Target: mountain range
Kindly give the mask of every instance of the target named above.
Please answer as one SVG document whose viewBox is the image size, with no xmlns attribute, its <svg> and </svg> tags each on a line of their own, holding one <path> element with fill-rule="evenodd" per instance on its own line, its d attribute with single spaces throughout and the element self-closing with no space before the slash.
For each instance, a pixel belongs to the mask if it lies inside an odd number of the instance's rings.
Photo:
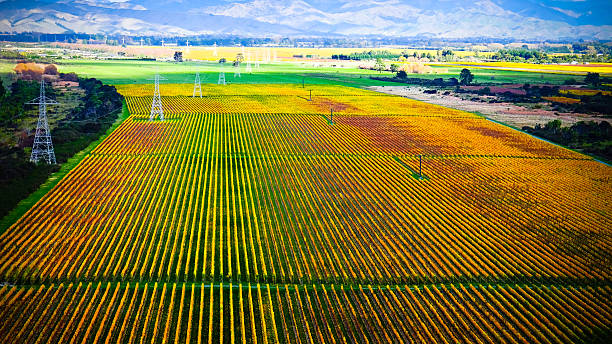
<svg viewBox="0 0 612 344">
<path fill-rule="evenodd" d="M 534 40 L 583 39 L 612 40 L 612 2 L 595 0 L 475 0 L 445 0 L 437 1 L 415 0 L 226 0 L 198 1 L 176 0 L 6 0 L 0 2 L 0 32 L 20 32 L 114 34 L 138 36 L 235 35 L 245 37 L 424 37 L 457 39 L 478 37 Z"/>
</svg>

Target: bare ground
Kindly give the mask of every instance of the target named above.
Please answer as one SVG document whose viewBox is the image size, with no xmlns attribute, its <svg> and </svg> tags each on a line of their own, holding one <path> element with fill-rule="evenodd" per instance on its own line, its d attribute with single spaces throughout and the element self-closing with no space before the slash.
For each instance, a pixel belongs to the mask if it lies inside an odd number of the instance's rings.
<svg viewBox="0 0 612 344">
<path fill-rule="evenodd" d="M 549 110 L 544 105 L 542 109 L 531 108 L 510 103 L 490 103 L 474 101 L 467 99 L 463 99 L 452 92 L 448 95 L 444 95 L 440 93 L 434 94 L 426 94 L 422 92 L 427 88 L 408 86 L 373 86 L 368 88 L 374 91 L 401 96 L 429 103 L 474 113 L 480 113 L 488 118 L 520 128 L 524 126 L 535 126 L 535 124 L 544 124 L 552 120 L 558 119 L 562 121 L 563 126 L 568 126 L 579 121 L 603 121 L 603 117 L 588 114 L 572 113 L 560 113 Z"/>
</svg>

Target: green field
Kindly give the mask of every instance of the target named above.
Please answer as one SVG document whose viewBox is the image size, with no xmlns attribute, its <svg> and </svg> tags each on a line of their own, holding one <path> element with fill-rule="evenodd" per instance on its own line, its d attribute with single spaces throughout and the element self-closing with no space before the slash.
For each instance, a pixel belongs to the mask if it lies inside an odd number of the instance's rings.
<svg viewBox="0 0 612 344">
<path fill-rule="evenodd" d="M 97 78 L 108 84 L 120 84 L 151 83 L 148 79 L 158 72 L 166 78 L 168 83 L 188 83 L 193 81 L 193 76 L 196 71 L 201 72 L 202 83 L 217 83 L 219 72 L 225 72 L 227 83 L 289 83 L 334 84 L 357 87 L 384 85 L 397 85 L 397 83 L 385 82 L 370 79 L 369 76 L 382 76 L 391 77 L 394 73 L 386 72 L 380 73 L 373 71 L 354 68 L 315 67 L 310 64 L 286 63 L 261 64 L 258 71 L 253 64 L 253 73 L 244 73 L 244 65 L 241 69 L 241 78 L 234 77 L 234 69 L 229 62 L 223 65 L 213 62 L 184 62 L 179 64 L 170 62 L 147 61 L 87 60 L 63 60 L 59 65 L 60 72 L 74 72 L 80 75 Z M 577 77 L 570 75 L 513 71 L 505 71 L 482 69 L 473 69 L 472 72 L 475 76 L 475 83 L 547 83 L 560 84 L 568 79 Z M 432 67 L 438 73 L 428 74 L 409 74 L 409 77 L 428 79 L 458 77 L 462 68 L 444 67 Z"/>
<path fill-rule="evenodd" d="M 97 78 L 108 84 L 120 84 L 151 83 L 148 79 L 158 72 L 166 78 L 168 83 L 191 83 L 196 70 L 200 72 L 203 83 L 217 83 L 219 72 L 225 72 L 227 83 L 293 83 L 328 84 L 338 84 L 346 86 L 361 87 L 385 85 L 398 85 L 396 83 L 371 80 L 369 76 L 378 76 L 391 77 L 394 73 L 387 72 L 379 73 L 374 71 L 355 68 L 314 67 L 309 63 L 283 63 L 261 64 L 260 69 L 256 69 L 253 63 L 253 73 L 245 73 L 244 65 L 241 69 L 241 77 L 234 78 L 234 68 L 229 62 L 222 65 L 215 62 L 184 62 L 179 64 L 170 62 L 153 61 L 113 60 L 58 60 L 59 71 L 65 73 L 74 72 L 81 76 Z M 562 84 L 565 80 L 581 78 L 571 75 L 514 71 L 504 71 L 489 69 L 472 68 L 472 72 L 475 76 L 475 83 L 543 83 Z M 458 77 L 460 72 L 461 68 L 433 66 L 434 74 L 409 74 L 408 78 L 418 78 L 429 79 Z M 10 61 L 0 61 L 0 77 L 7 80 L 7 74 L 11 73 L 15 63 Z"/>
</svg>

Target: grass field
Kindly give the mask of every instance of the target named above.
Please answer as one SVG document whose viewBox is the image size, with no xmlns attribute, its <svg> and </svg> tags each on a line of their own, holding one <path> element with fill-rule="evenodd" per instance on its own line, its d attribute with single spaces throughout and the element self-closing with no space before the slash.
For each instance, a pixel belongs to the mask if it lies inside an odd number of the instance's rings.
<svg viewBox="0 0 612 344">
<path fill-rule="evenodd" d="M 186 62 L 179 64 L 167 62 L 145 61 L 105 61 L 75 60 L 59 66 L 59 71 L 73 71 L 80 75 L 84 75 L 97 78 L 111 84 L 118 84 L 151 83 L 150 79 L 157 71 L 167 79 L 169 83 L 192 83 L 196 71 L 200 72 L 203 83 L 217 83 L 220 72 L 225 72 L 227 83 L 302 83 L 302 79 L 311 84 L 330 84 L 345 83 L 357 86 L 382 85 L 386 83 L 368 79 L 370 75 L 391 75 L 391 73 L 381 73 L 353 68 L 314 67 L 306 65 L 282 63 L 268 64 L 261 64 L 260 69 L 256 69 L 253 63 L 253 74 L 245 73 L 245 64 L 241 69 L 241 77 L 234 78 L 235 68 L 229 63 L 221 64 L 214 62 Z"/>
<path fill-rule="evenodd" d="M 64 60 L 59 67 L 60 72 L 73 71 L 80 75 L 84 75 L 97 78 L 109 84 L 124 84 L 151 83 L 150 79 L 157 71 L 168 79 L 168 83 L 192 83 L 196 71 L 201 72 L 202 82 L 217 84 L 219 72 L 225 72 L 227 83 L 264 83 L 268 84 L 283 83 L 298 84 L 304 82 L 310 84 L 330 84 L 356 87 L 386 85 L 396 85 L 398 84 L 368 79 L 371 76 L 394 76 L 389 72 L 379 73 L 375 71 L 364 70 L 353 67 L 340 68 L 332 67 L 314 67 L 309 63 L 287 63 L 261 64 L 259 70 L 253 67 L 253 74 L 246 73 L 244 63 L 241 69 L 241 77 L 234 78 L 235 69 L 228 63 L 222 65 L 215 62 L 186 62 L 179 64 L 167 62 L 145 61 L 120 61 Z M 474 68 L 475 82 L 494 83 L 546 83 L 561 84 L 566 80 L 577 76 L 571 75 Z M 436 73 L 428 74 L 409 74 L 409 77 L 424 78 L 428 79 L 458 77 L 463 67 L 433 66 Z"/>
<path fill-rule="evenodd" d="M 58 65 L 60 72 L 75 72 L 80 75 L 97 78 L 109 84 L 125 84 L 152 83 L 148 79 L 152 78 L 156 71 L 168 79 L 166 83 L 189 83 L 193 82 L 196 70 L 201 73 L 202 82 L 216 84 L 220 72 L 225 72 L 227 83 L 261 83 L 272 84 L 281 83 L 298 84 L 304 82 L 310 84 L 318 84 L 341 85 L 355 87 L 394 85 L 398 84 L 368 79 L 372 76 L 394 76 L 389 72 L 379 73 L 375 71 L 362 70 L 348 64 L 344 68 L 313 66 L 313 63 L 285 63 L 260 64 L 260 69 L 256 69 L 252 63 L 253 73 L 246 73 L 244 63 L 241 69 L 241 77 L 234 78 L 235 69 L 229 62 L 224 65 L 214 62 L 186 62 L 178 64 L 168 62 L 146 61 L 94 60 L 60 60 Z M 581 77 L 576 75 L 555 73 L 543 73 L 523 71 L 479 68 L 472 68 L 476 83 L 528 83 L 532 84 L 545 83 L 560 84 L 571 78 L 576 79 Z M 409 77 L 432 79 L 441 78 L 459 77 L 462 66 L 441 65 L 432 67 L 435 73 L 427 74 L 409 74 Z M 0 77 L 4 78 L 14 67 L 14 63 L 10 62 L 0 61 Z"/>
<path fill-rule="evenodd" d="M 588 157 L 540 140 L 472 114 L 402 98 L 336 85 L 266 84 L 204 85 L 202 98 L 190 98 L 192 85 L 175 84 L 183 73 L 175 73 L 161 89 L 166 121 L 149 121 L 151 85 L 121 83 L 117 89 L 125 95 L 130 116 L 9 229 L 0 236 L 0 280 L 9 284 L 0 287 L 0 336 L 18 342 L 206 342 L 210 343 L 435 342 L 606 342 L 612 326 L 610 253 L 612 169 Z M 113 71 L 105 76 L 128 82 Z"/>
</svg>

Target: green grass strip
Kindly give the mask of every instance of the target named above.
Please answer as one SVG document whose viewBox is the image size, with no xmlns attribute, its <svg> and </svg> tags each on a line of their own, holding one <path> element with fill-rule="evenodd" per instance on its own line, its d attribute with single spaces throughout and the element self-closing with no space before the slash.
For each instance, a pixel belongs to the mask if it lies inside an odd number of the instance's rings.
<svg viewBox="0 0 612 344">
<path fill-rule="evenodd" d="M 5 216 L 0 221 L 0 234 L 4 232 L 40 200 L 54 187 L 74 168 L 124 121 L 130 116 L 124 99 L 121 114 L 107 130 L 107 131 L 96 140 L 91 143 L 84 149 L 72 156 L 67 162 L 61 165 L 60 170 L 52 174 L 37 190 L 33 192 L 26 198 L 22 200 Z"/>
</svg>

